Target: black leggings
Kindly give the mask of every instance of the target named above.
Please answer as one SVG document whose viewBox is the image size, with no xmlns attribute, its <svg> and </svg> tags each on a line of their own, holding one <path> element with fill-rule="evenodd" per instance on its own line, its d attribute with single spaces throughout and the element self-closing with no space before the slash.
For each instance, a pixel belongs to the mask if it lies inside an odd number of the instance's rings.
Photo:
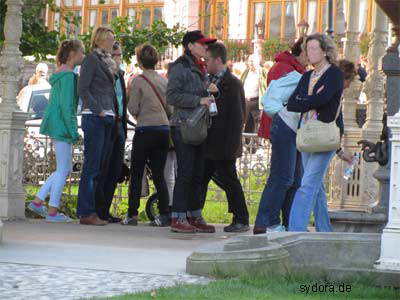
<svg viewBox="0 0 400 300">
<path fill-rule="evenodd" d="M 168 151 L 169 149 L 169 131 L 165 130 L 144 130 L 139 128 L 136 129 L 132 147 L 131 158 L 131 174 L 129 200 L 128 217 L 138 216 L 138 209 L 140 205 L 140 201 L 142 186 L 142 179 L 146 162 L 148 159 L 150 168 L 152 172 L 152 178 L 158 194 L 160 215 L 168 213 L 169 209 L 168 207 L 169 201 L 168 191 L 164 176 L 164 169 Z"/>
</svg>

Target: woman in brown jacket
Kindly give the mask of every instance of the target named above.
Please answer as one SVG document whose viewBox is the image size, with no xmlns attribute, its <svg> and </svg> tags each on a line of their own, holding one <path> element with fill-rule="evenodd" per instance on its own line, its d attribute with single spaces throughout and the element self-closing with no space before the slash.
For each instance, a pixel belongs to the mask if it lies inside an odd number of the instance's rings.
<svg viewBox="0 0 400 300">
<path fill-rule="evenodd" d="M 164 169 L 169 147 L 169 140 L 170 132 L 168 116 L 169 113 L 165 98 L 167 85 L 167 80 L 163 78 L 154 70 L 158 60 L 158 54 L 156 49 L 149 44 L 140 45 L 136 50 L 136 55 L 139 65 L 143 71 L 142 75 L 138 76 L 133 80 L 130 88 L 128 108 L 129 112 L 136 118 L 137 122 L 131 156 L 131 175 L 128 213 L 122 224 L 137 225 L 138 209 L 140 205 L 140 199 L 142 187 L 142 179 L 146 162 L 148 160 L 152 172 L 152 176 L 159 198 L 159 209 L 160 215 L 150 225 L 159 226 L 170 226 L 169 210 L 168 206 L 169 202 L 168 190 L 164 177 Z"/>
</svg>

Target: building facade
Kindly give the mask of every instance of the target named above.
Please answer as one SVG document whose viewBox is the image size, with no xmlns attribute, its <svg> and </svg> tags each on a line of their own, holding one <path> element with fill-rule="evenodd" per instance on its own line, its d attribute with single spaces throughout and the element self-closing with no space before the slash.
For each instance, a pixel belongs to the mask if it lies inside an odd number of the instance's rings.
<svg viewBox="0 0 400 300">
<path fill-rule="evenodd" d="M 88 32 L 89 28 L 104 25 L 109 25 L 116 16 L 128 16 L 132 21 L 136 21 L 138 26 L 149 27 L 154 20 L 163 19 L 170 27 L 178 23 L 189 30 L 200 29 L 206 34 L 221 39 L 245 39 L 250 40 L 258 38 L 266 39 L 272 37 L 288 40 L 293 40 L 300 34 L 299 30 L 307 29 L 307 33 L 323 32 L 327 29 L 328 9 L 328 0 L 173 0 L 56 0 L 56 4 L 59 8 L 59 12 L 46 11 L 46 23 L 50 29 L 60 29 L 65 32 L 76 34 Z M 372 23 L 372 10 L 373 0 L 333 0 L 334 30 L 338 35 L 344 35 L 349 1 L 358 1 L 360 9 L 359 20 L 359 30 L 361 34 L 371 31 Z M 69 25 L 63 20 L 66 15 L 81 17 L 82 22 L 80 26 Z M 307 24 L 307 28 L 299 28 L 298 23 Z"/>
</svg>

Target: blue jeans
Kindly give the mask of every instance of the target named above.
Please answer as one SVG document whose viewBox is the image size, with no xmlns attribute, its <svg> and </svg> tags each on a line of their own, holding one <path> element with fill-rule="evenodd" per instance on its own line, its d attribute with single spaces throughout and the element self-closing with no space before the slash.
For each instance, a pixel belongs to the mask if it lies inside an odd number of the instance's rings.
<svg viewBox="0 0 400 300">
<path fill-rule="evenodd" d="M 42 200 L 44 200 L 50 191 L 50 197 L 49 206 L 54 207 L 59 207 L 60 201 L 66 178 L 70 173 L 72 168 L 71 159 L 71 144 L 61 141 L 53 140 L 56 156 L 56 160 L 57 166 L 56 171 L 51 174 L 51 175 L 46 181 L 37 194 L 37 197 Z"/>
<path fill-rule="evenodd" d="M 113 117 L 109 116 L 102 117 L 91 114 L 82 114 L 82 128 L 84 132 L 84 159 L 83 168 L 79 185 L 77 209 L 77 213 L 78 217 L 96 215 L 96 206 L 95 197 L 97 202 L 104 201 L 104 194 L 102 199 L 98 199 L 103 189 L 100 183 L 105 175 L 106 159 L 110 148 L 112 128 L 114 123 Z"/>
<path fill-rule="evenodd" d="M 269 226 L 277 225 L 281 223 L 280 216 L 280 210 L 283 210 L 285 224 L 287 221 L 287 216 L 290 209 L 294 194 L 294 192 L 289 193 L 289 190 L 294 189 L 295 192 L 302 175 L 301 157 L 296 148 L 296 133 L 285 124 L 277 113 L 273 119 L 270 130 L 271 137 L 270 141 L 272 146 L 271 153 L 271 163 L 270 172 L 267 183 L 262 193 L 255 224 L 256 227 L 265 228 Z"/>
<path fill-rule="evenodd" d="M 292 206 L 289 221 L 289 231 L 307 231 L 307 227 L 312 210 L 314 212 L 315 223 L 317 232 L 331 232 L 332 230 L 328 213 L 326 201 L 326 197 L 324 183 L 324 176 L 335 154 L 335 151 L 328 151 L 330 152 L 311 153 L 303 152 L 302 154 L 304 173 L 301 184 L 301 186 L 297 191 Z"/>
<path fill-rule="evenodd" d="M 302 157 L 301 152 L 297 151 L 296 162 L 294 177 L 294 181 L 293 183 L 287 192 L 286 195 L 282 208 L 282 225 L 287 229 L 289 226 L 289 220 L 291 207 L 296 193 L 298 188 L 301 186 L 301 181 L 303 174 L 303 170 Z"/>
</svg>

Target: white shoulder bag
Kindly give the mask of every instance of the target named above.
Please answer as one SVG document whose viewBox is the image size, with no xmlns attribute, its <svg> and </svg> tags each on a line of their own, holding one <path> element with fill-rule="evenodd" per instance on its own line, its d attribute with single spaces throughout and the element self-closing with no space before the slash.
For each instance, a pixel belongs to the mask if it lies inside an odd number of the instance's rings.
<svg viewBox="0 0 400 300">
<path fill-rule="evenodd" d="M 296 144 L 297 149 L 301 152 L 325 152 L 340 149 L 340 130 L 336 124 L 336 121 L 339 115 L 341 108 L 341 101 L 335 118 L 331 123 L 325 123 L 318 120 L 310 119 L 297 131 Z"/>
</svg>

